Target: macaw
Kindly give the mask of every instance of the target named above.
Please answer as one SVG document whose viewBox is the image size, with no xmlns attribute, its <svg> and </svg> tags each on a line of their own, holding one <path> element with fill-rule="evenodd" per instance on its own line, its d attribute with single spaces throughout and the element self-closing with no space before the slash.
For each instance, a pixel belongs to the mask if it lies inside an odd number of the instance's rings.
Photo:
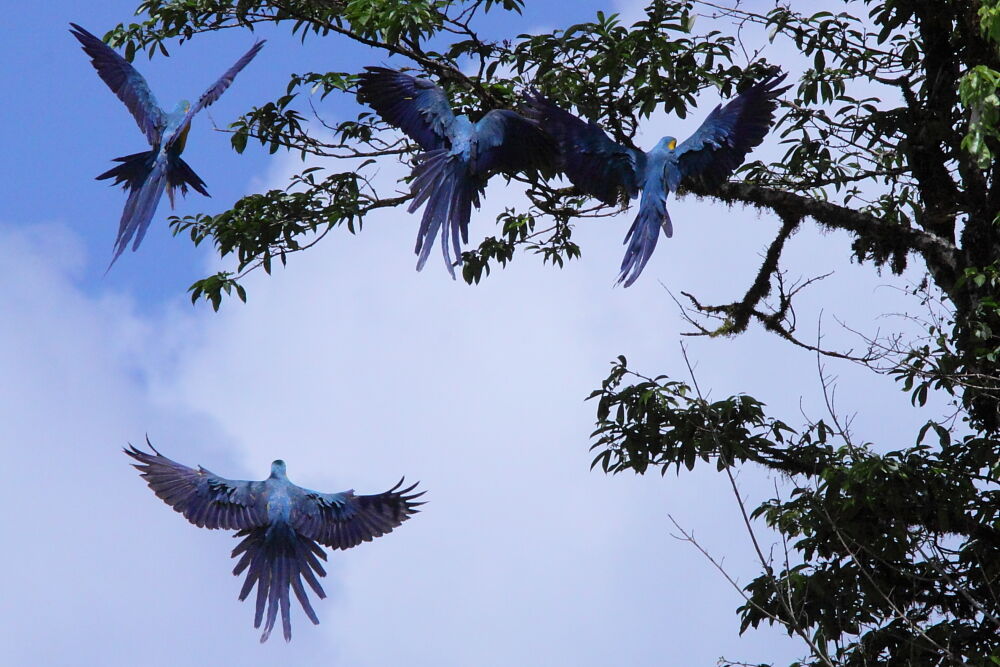
<svg viewBox="0 0 1000 667">
<path fill-rule="evenodd" d="M 617 282 L 629 287 L 638 278 L 655 248 L 661 228 L 666 237 L 672 237 L 672 223 L 666 208 L 666 197 L 681 186 L 697 184 L 710 188 L 719 186 L 742 164 L 750 150 L 760 144 L 772 125 L 779 95 L 789 88 L 777 88 L 787 75 L 775 72 L 739 94 L 723 106 L 719 104 L 692 135 L 680 144 L 671 136 L 663 137 L 649 153 L 614 142 L 596 123 L 583 121 L 536 92 L 527 93 L 525 114 L 557 142 L 561 169 L 577 188 L 609 205 L 635 198 L 641 192 L 639 211 L 625 238 L 627 247 Z"/>
<path fill-rule="evenodd" d="M 468 243 L 468 229 L 472 206 L 480 208 L 480 198 L 490 177 L 498 171 L 512 176 L 517 172 L 546 169 L 555 162 L 555 145 L 537 127 L 515 112 L 508 110 L 491 110 L 474 122 L 464 115 L 455 115 L 443 90 L 428 79 L 415 77 L 395 70 L 378 67 L 366 67 L 366 72 L 360 75 L 359 100 L 368 104 L 387 122 L 399 128 L 415 141 L 422 150 L 412 174 L 411 191 L 413 198 L 407 210 L 411 214 L 426 203 L 417 237 L 415 251 L 418 255 L 417 270 L 423 268 L 437 235 L 441 229 L 441 248 L 448 271 L 455 278 L 454 265 L 461 262 L 461 243 Z"/>
<path fill-rule="evenodd" d="M 162 455 L 146 440 L 153 454 L 131 446 L 123 451 L 139 463 L 132 463 L 156 495 L 196 526 L 211 529 L 237 530 L 234 537 L 243 538 L 230 555 L 240 558 L 233 571 L 235 576 L 248 572 L 238 598 L 242 601 L 257 587 L 254 628 L 264 625 L 261 644 L 269 638 L 280 608 L 285 641 L 291 640 L 289 589 L 293 590 L 307 617 L 315 624 L 319 623 L 302 583 L 303 578 L 321 600 L 326 595 L 317 578 L 326 574 L 318 559 L 326 560 L 326 554 L 319 545 L 345 550 L 390 532 L 415 513 L 423 502 L 414 501 L 424 493 L 411 493 L 417 484 L 402 488 L 403 480 L 384 493 L 373 495 L 355 495 L 353 490 L 328 494 L 299 487 L 288 480 L 284 460 L 272 461 L 270 477 L 262 481 L 227 480 L 201 467 L 189 468 Z"/>
<path fill-rule="evenodd" d="M 114 185 L 123 184 L 129 195 L 121 217 L 111 267 L 134 237 L 131 249 L 136 250 L 142 241 L 165 188 L 173 208 L 175 187 L 185 194 L 188 186 L 205 196 L 209 196 L 203 181 L 180 156 L 184 150 L 192 119 L 199 111 L 215 102 L 232 83 L 237 74 L 254 58 L 265 42 L 260 39 L 193 104 L 185 100 L 180 101 L 171 113 L 167 113 L 160 108 L 146 81 L 131 64 L 94 35 L 78 25 L 71 22 L 73 36 L 78 40 L 100 77 L 126 106 L 151 146 L 152 150 L 114 158 L 119 165 L 97 176 L 97 180 L 115 178 Z"/>
</svg>

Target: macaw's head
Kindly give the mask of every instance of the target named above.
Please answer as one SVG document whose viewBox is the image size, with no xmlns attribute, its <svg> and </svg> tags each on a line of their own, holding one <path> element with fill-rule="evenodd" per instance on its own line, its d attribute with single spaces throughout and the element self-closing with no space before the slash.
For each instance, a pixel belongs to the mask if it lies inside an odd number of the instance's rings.
<svg viewBox="0 0 1000 667">
<path fill-rule="evenodd" d="M 191 103 L 187 100 L 182 100 L 178 102 L 174 110 L 174 114 L 183 114 L 187 113 L 191 106 Z"/>
<path fill-rule="evenodd" d="M 284 478 L 286 475 L 286 465 L 284 461 L 279 459 L 272 462 L 271 467 L 271 478 Z"/>
<path fill-rule="evenodd" d="M 677 140 L 671 136 L 664 136 L 660 141 L 657 147 L 668 150 L 674 150 L 677 144 Z"/>
</svg>

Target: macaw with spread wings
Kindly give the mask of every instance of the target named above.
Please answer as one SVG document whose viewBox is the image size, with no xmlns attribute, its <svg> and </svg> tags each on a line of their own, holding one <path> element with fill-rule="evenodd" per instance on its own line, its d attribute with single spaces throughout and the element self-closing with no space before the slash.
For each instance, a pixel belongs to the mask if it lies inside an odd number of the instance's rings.
<svg viewBox="0 0 1000 667">
<path fill-rule="evenodd" d="M 428 79 L 381 67 L 367 67 L 360 77 L 359 100 L 368 104 L 387 122 L 399 128 L 418 144 L 423 151 L 418 157 L 411 184 L 412 200 L 407 211 L 413 213 L 426 203 L 418 233 L 415 251 L 418 255 L 417 270 L 423 268 L 437 235 L 441 231 L 441 248 L 448 271 L 455 278 L 454 264 L 461 262 L 461 243 L 468 243 L 468 230 L 472 205 L 478 208 L 489 177 L 499 172 L 510 174 L 549 169 L 555 162 L 555 147 L 551 139 L 522 116 L 511 110 L 496 109 L 489 111 L 474 123 L 465 115 L 455 115 L 444 91 Z"/>
<path fill-rule="evenodd" d="M 237 74 L 255 57 L 264 44 L 263 40 L 258 41 L 193 104 L 182 99 L 170 114 L 160 108 L 146 81 L 131 64 L 94 35 L 76 24 L 71 23 L 73 36 L 78 40 L 100 77 L 126 106 L 153 150 L 114 158 L 119 165 L 98 176 L 97 180 L 115 178 L 114 185 L 122 183 L 129 194 L 121 217 L 111 265 L 115 262 L 132 240 L 133 252 L 141 244 L 165 188 L 173 208 L 175 188 L 186 194 L 188 186 L 205 196 L 209 196 L 203 181 L 180 156 L 184 150 L 192 119 L 199 111 L 215 102 L 232 83 Z"/>
<path fill-rule="evenodd" d="M 761 143 L 772 125 L 779 95 L 789 88 L 778 88 L 786 75 L 774 73 L 743 91 L 723 106 L 719 104 L 688 139 L 679 144 L 674 137 L 663 137 L 652 150 L 646 152 L 616 143 L 593 120 L 589 123 L 562 109 L 538 93 L 528 93 L 526 115 L 558 143 L 560 167 L 572 183 L 585 193 L 611 205 L 634 198 L 641 192 L 639 212 L 625 238 L 627 250 L 621 265 L 618 281 L 628 287 L 638 278 L 654 250 L 661 230 L 669 238 L 672 234 L 672 223 L 666 208 L 666 197 L 680 186 L 698 183 L 709 188 L 719 186 L 741 165 L 750 151 Z"/>
<path fill-rule="evenodd" d="M 416 484 L 401 489 L 403 479 L 387 492 L 374 495 L 356 495 L 352 490 L 328 494 L 299 487 L 288 480 L 284 461 L 274 460 L 270 476 L 261 482 L 224 479 L 201 467 L 190 468 L 161 455 L 146 439 L 152 454 L 131 446 L 124 452 L 137 461 L 134 465 L 156 495 L 196 526 L 211 529 L 237 530 L 235 537 L 243 539 L 232 552 L 232 557 L 241 556 L 232 573 L 237 576 L 246 571 L 246 577 L 238 599 L 245 600 L 256 585 L 255 629 L 265 625 L 260 642 L 268 640 L 280 609 L 285 641 L 291 641 L 289 588 L 293 591 L 308 618 L 315 624 L 319 623 L 303 585 L 303 579 L 320 599 L 326 596 L 317 578 L 326 575 L 319 559 L 326 560 L 326 554 L 319 545 L 344 550 L 388 533 L 418 511 L 420 493 L 412 494 Z"/>
</svg>

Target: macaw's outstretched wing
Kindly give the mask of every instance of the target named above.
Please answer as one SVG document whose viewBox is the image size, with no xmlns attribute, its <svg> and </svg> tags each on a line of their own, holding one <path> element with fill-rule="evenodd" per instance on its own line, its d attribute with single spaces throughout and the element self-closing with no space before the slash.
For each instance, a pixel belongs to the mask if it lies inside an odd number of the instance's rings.
<svg viewBox="0 0 1000 667">
<path fill-rule="evenodd" d="M 258 515 L 255 505 L 254 482 L 224 479 L 201 467 L 192 469 L 163 456 L 147 441 L 154 454 L 148 453 L 131 446 L 123 451 L 140 463 L 134 464 L 155 494 L 192 523 L 200 527 L 242 530 L 257 527 L 266 523 L 266 517 Z"/>
<path fill-rule="evenodd" d="M 720 105 L 713 110 L 695 133 L 677 147 L 675 153 L 681 175 L 681 184 L 698 184 L 708 188 L 714 188 L 721 184 L 742 164 L 750 150 L 760 144 L 772 125 L 777 104 L 776 98 L 791 87 L 778 88 L 787 75 L 775 73 L 739 94 L 724 106 Z"/>
<path fill-rule="evenodd" d="M 559 155 L 559 165 L 571 182 L 581 190 L 609 205 L 613 205 L 635 197 L 638 193 L 646 158 L 645 154 L 614 142 L 596 123 L 584 121 L 559 107 L 536 91 L 526 95 L 526 115 L 556 142 Z"/>
<path fill-rule="evenodd" d="M 166 143 L 172 143 L 184 135 L 190 125 L 191 119 L 201 110 L 216 102 L 233 82 L 238 73 L 254 58 L 263 46 L 266 40 L 257 40 L 247 52 L 201 95 L 197 102 L 188 109 L 183 119 L 171 136 L 167 138 Z"/>
<path fill-rule="evenodd" d="M 498 171 L 511 175 L 527 171 L 543 172 L 551 174 L 556 166 L 558 153 L 554 141 L 536 125 L 514 111 L 506 110 L 490 110 L 476 124 L 475 153 L 472 166 L 473 173 L 483 176 Z"/>
<path fill-rule="evenodd" d="M 401 129 L 425 151 L 445 147 L 449 141 L 455 117 L 444 91 L 428 79 L 415 77 L 395 70 L 378 67 L 366 67 L 366 72 L 359 76 L 358 99 L 370 106 L 387 122 Z"/>
<path fill-rule="evenodd" d="M 416 484 L 402 489 L 403 479 L 387 492 L 374 495 L 355 495 L 353 491 L 331 494 L 326 494 L 305 490 L 305 496 L 298 501 L 293 512 L 292 525 L 299 534 L 332 548 L 347 549 L 390 532 L 418 511 L 417 507 L 424 502 L 415 502 L 424 492 L 412 494 Z"/>
<path fill-rule="evenodd" d="M 118 98 L 124 103 L 145 135 L 151 146 L 160 143 L 161 134 L 166 125 L 166 115 L 158 105 L 146 81 L 132 65 L 98 38 L 75 23 L 70 23 L 72 28 L 71 33 L 81 44 L 101 78 Z"/>
</svg>

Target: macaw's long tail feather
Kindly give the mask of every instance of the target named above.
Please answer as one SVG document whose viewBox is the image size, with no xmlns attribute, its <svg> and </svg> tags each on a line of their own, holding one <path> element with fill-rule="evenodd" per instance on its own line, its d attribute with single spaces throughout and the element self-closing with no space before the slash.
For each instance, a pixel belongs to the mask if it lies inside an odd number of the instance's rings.
<svg viewBox="0 0 1000 667">
<path fill-rule="evenodd" d="M 109 265 L 109 270 L 131 241 L 133 251 L 139 246 L 151 221 L 167 183 L 167 157 L 161 154 L 154 160 L 140 187 L 131 186 L 127 183 L 126 187 L 130 187 L 131 191 L 122 214 L 112 260 Z M 134 176 L 130 172 L 123 180 L 127 181 Z"/>
<path fill-rule="evenodd" d="M 177 187 L 186 196 L 188 186 L 205 196 L 209 196 L 203 181 L 179 155 L 162 155 L 154 150 L 113 158 L 120 164 L 97 176 L 97 180 L 114 179 L 114 185 L 123 184 L 129 195 L 121 219 L 113 257 L 109 267 L 116 261 L 134 237 L 133 251 L 139 246 L 151 221 L 164 190 L 167 190 L 172 207 L 174 203 L 173 192 Z"/>
<path fill-rule="evenodd" d="M 627 250 L 622 262 L 618 282 L 628 287 L 638 278 L 655 249 L 661 227 L 668 238 L 672 236 L 672 224 L 666 208 L 666 192 L 650 184 L 643 191 L 639 212 L 628 232 L 625 239 Z"/>
<path fill-rule="evenodd" d="M 232 573 L 237 576 L 246 571 L 246 577 L 238 599 L 245 600 L 256 585 L 257 591 L 254 627 L 259 628 L 264 622 L 264 629 L 260 642 L 268 641 L 280 608 L 285 641 L 290 641 L 291 633 L 289 588 L 293 591 L 307 616 L 315 625 L 319 623 L 302 583 L 303 578 L 321 600 L 326 596 L 316 576 L 323 577 L 326 573 L 320 562 L 326 559 L 325 553 L 317 543 L 296 533 L 292 528 L 284 524 L 273 524 L 269 526 L 239 531 L 235 536 L 244 538 L 232 552 L 232 558 L 242 555 Z M 265 607 L 267 611 L 266 622 L 264 618 Z"/>
<path fill-rule="evenodd" d="M 483 186 L 470 174 L 468 164 L 459 157 L 450 154 L 446 148 L 425 152 L 420 156 L 411 185 L 411 192 L 414 197 L 407 210 L 412 214 L 422 205 L 426 204 L 418 233 L 415 251 L 418 255 L 417 269 L 422 270 L 440 229 L 442 251 L 449 273 L 455 278 L 454 263 L 460 261 L 462 243 L 468 243 L 468 230 L 472 205 L 479 207 L 479 195 Z"/>
</svg>

